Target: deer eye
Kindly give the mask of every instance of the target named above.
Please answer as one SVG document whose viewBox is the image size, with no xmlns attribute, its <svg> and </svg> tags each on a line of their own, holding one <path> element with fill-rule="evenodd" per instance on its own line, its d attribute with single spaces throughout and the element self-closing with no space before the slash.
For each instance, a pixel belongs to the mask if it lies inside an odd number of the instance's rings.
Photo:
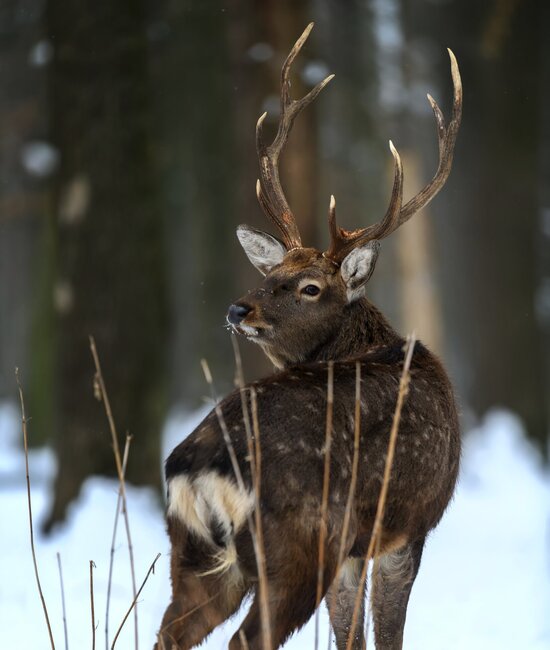
<svg viewBox="0 0 550 650">
<path fill-rule="evenodd" d="M 319 294 L 321 290 L 320 289 L 317 285 L 309 284 L 310 285 L 306 285 L 302 290 L 302 294 L 303 293 L 309 296 L 315 296 Z"/>
</svg>

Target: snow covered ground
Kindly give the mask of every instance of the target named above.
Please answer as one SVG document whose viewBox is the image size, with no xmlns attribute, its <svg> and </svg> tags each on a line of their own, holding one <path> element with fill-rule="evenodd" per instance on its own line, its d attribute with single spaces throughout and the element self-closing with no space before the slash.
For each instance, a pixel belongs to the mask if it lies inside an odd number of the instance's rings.
<svg viewBox="0 0 550 650">
<path fill-rule="evenodd" d="M 452 505 L 426 547 L 422 566 L 412 593 L 405 633 L 405 647 L 409 650 L 455 650 L 546 650 L 550 649 L 550 475 L 543 471 L 539 457 L 526 441 L 519 422 L 509 413 L 490 413 L 481 426 L 466 436 L 460 485 Z M 46 540 L 37 535 L 37 551 L 40 573 L 57 648 L 64 648 L 61 605 L 56 553 L 61 553 L 65 585 L 69 646 L 73 650 L 91 647 L 92 634 L 89 592 L 89 560 L 95 561 L 95 610 L 97 626 L 97 648 L 105 647 L 105 603 L 111 535 L 118 488 L 114 481 L 92 478 L 86 482 L 79 500 L 71 509 L 67 524 Z M 28 531 L 24 460 L 16 442 L 20 432 L 18 414 L 12 406 L 0 407 L 0 508 L 2 527 L 0 538 L 0 648 L 8 650 L 48 649 L 49 642 L 34 578 Z M 150 648 L 169 596 L 168 549 L 161 506 L 149 490 L 128 487 L 129 511 L 136 561 L 137 583 L 142 581 L 157 552 L 163 553 L 141 596 L 139 606 L 140 648 Z M 34 517 L 36 528 L 47 509 L 56 464 L 50 450 L 42 449 L 31 453 L 31 474 Z M 132 600 L 125 539 L 121 526 L 117 542 L 110 622 L 111 637 Z M 165 445 L 169 449 L 195 425 L 200 415 L 187 418 L 172 417 L 166 428 Z M 243 613 L 214 633 L 203 647 L 212 650 L 224 648 Z M 313 620 L 284 646 L 293 650 L 313 649 Z M 116 646 L 120 650 L 133 648 L 133 622 L 130 617 Z M 327 648 L 328 624 L 324 607 L 321 616 L 321 648 Z"/>
</svg>

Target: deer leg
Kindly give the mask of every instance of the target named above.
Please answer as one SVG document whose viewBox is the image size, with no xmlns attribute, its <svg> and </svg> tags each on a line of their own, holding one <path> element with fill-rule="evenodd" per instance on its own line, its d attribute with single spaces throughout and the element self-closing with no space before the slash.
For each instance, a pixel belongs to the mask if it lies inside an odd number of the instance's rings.
<svg viewBox="0 0 550 650">
<path fill-rule="evenodd" d="M 292 633 L 306 623 L 315 611 L 316 579 L 305 582 L 290 584 L 270 584 L 268 605 L 273 649 L 279 648 Z M 229 644 L 229 650 L 264 650 L 264 645 L 262 635 L 260 605 L 258 589 L 250 609 L 241 626 Z M 242 641 L 243 633 L 246 643 Z"/>
<path fill-rule="evenodd" d="M 210 548 L 201 541 L 194 538 L 178 523 L 169 521 L 169 531 L 172 542 L 171 573 L 172 585 L 172 600 L 165 611 L 154 650 L 187 650 L 200 643 L 209 635 L 212 630 L 236 612 L 249 588 L 249 584 L 243 576 L 237 564 L 233 564 L 223 572 L 213 570 L 215 559 Z"/>
<path fill-rule="evenodd" d="M 292 633 L 304 625 L 311 617 L 315 610 L 318 575 L 317 556 L 318 541 L 316 536 L 312 536 L 302 543 L 295 541 L 293 545 L 288 544 L 284 546 L 279 543 L 273 554 L 280 553 L 274 563 L 273 556 L 267 555 L 271 562 L 268 566 L 268 607 L 273 650 L 280 647 Z M 229 650 L 264 650 L 262 634 L 259 588 L 256 593 L 250 609 L 240 628 L 229 643 Z M 321 593 L 322 599 L 334 578 L 337 559 L 337 548 L 327 544 Z"/>
<path fill-rule="evenodd" d="M 348 642 L 362 569 L 365 561 L 361 558 L 349 558 L 343 564 L 337 577 L 328 590 L 326 601 L 332 627 L 334 631 L 337 650 L 346 650 Z M 365 649 L 364 628 L 364 606 L 366 585 L 363 585 L 359 613 L 354 631 L 352 650 L 361 650 Z"/>
<path fill-rule="evenodd" d="M 402 650 L 403 636 L 407 606 L 412 586 L 419 568 L 425 539 L 423 538 L 407 545 L 396 551 L 375 558 L 372 576 L 372 605 L 376 650 Z"/>
</svg>

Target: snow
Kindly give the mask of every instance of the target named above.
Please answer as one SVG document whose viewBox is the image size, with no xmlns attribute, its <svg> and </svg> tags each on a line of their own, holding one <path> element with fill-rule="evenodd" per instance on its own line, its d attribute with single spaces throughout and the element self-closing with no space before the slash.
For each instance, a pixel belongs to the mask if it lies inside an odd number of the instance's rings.
<svg viewBox="0 0 550 650">
<path fill-rule="evenodd" d="M 550 647 L 550 585 L 549 544 L 550 478 L 539 457 L 526 440 L 520 422 L 508 412 L 491 412 L 480 426 L 466 436 L 460 483 L 454 500 L 442 522 L 427 543 L 420 572 L 412 592 L 405 634 L 406 650 L 431 650 L 467 648 L 471 650 L 536 650 Z M 91 646 L 91 622 L 89 592 L 89 560 L 95 561 L 94 586 L 98 649 L 105 646 L 105 605 L 110 545 L 118 485 L 111 480 L 94 477 L 85 482 L 79 501 L 71 507 L 67 523 L 45 539 L 37 532 L 50 500 L 55 461 L 50 449 L 31 451 L 30 464 L 36 543 L 40 575 L 57 647 L 64 648 L 60 592 L 56 553 L 62 558 L 70 649 L 75 650 Z M 34 578 L 28 531 L 24 459 L 18 446 L 19 426 L 17 411 L 10 404 L 0 407 L 0 506 L 3 524 L 0 539 L 0 648 L 48 649 L 49 642 Z M 162 506 L 152 491 L 128 486 L 128 505 L 136 565 L 136 580 L 140 585 L 157 552 L 162 554 L 139 599 L 139 648 L 150 648 L 169 597 L 168 541 L 165 533 Z M 124 528 L 121 521 L 116 548 L 110 619 L 111 638 L 132 601 Z M 205 414 L 197 413 L 192 416 L 174 415 L 167 422 L 164 439 L 166 451 L 184 437 Z M 226 645 L 244 612 L 214 632 L 203 648 L 218 650 Z M 284 647 L 295 650 L 314 647 L 314 619 Z M 133 648 L 133 618 L 129 618 L 116 647 L 120 650 Z M 328 632 L 327 615 L 322 607 L 320 648 L 327 648 Z"/>
</svg>

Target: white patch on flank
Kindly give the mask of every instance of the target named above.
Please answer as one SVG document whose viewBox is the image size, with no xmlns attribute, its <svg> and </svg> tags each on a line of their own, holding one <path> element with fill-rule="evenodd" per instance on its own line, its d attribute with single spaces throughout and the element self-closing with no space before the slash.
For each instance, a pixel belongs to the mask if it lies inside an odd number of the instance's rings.
<svg viewBox="0 0 550 650">
<path fill-rule="evenodd" d="M 223 526 L 226 547 L 217 554 L 216 566 L 210 573 L 227 571 L 237 560 L 236 551 L 232 537 L 243 525 L 254 507 L 254 493 L 241 491 L 233 481 L 210 470 L 191 478 L 186 475 L 178 475 L 169 480 L 169 494 L 168 515 L 178 519 L 190 530 L 210 544 L 214 545 L 209 524 L 213 518 Z"/>
</svg>

